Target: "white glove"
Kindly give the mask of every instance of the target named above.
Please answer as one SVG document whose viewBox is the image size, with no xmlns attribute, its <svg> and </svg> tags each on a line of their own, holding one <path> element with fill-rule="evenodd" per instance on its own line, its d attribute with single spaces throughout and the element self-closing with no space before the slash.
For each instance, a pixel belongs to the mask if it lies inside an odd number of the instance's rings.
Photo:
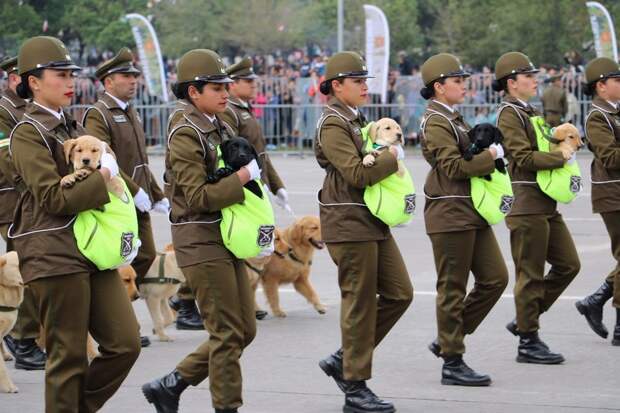
<svg viewBox="0 0 620 413">
<path fill-rule="evenodd" d="M 496 150 L 496 155 L 494 158 L 494 160 L 504 158 L 505 154 L 504 149 L 501 144 L 491 144 L 489 147 L 490 150 L 492 148 Z"/>
<path fill-rule="evenodd" d="M 576 160 L 576 152 L 573 152 L 572 156 L 571 157 L 567 162 L 567 164 L 572 165 Z"/>
<path fill-rule="evenodd" d="M 101 157 L 100 164 L 101 168 L 107 168 L 110 173 L 110 177 L 116 177 L 119 173 L 119 167 L 114 156 L 109 153 L 103 153 Z"/>
<path fill-rule="evenodd" d="M 256 160 L 254 158 L 253 160 L 243 167 L 244 168 L 249 172 L 250 176 L 250 180 L 254 180 L 260 178 L 261 172 L 261 171 Z"/>
<path fill-rule="evenodd" d="M 138 192 L 134 197 L 134 203 L 137 209 L 142 212 L 147 212 L 152 209 L 152 204 L 149 197 L 146 193 L 141 187 Z"/>
<path fill-rule="evenodd" d="M 397 152 L 397 157 L 396 155 L 397 160 L 404 160 L 405 158 L 405 152 L 402 146 L 400 145 L 395 145 L 394 147 L 396 148 Z"/>
<path fill-rule="evenodd" d="M 166 198 L 161 199 L 161 200 L 154 203 L 152 209 L 153 211 L 158 212 L 164 214 L 168 214 L 168 213 L 170 209 L 170 204 L 168 199 Z"/>
</svg>

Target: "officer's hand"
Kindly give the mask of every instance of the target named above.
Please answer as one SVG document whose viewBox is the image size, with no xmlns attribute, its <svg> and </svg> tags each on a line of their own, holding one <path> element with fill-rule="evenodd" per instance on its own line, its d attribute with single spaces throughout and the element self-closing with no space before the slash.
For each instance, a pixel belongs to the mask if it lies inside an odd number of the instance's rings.
<svg viewBox="0 0 620 413">
<path fill-rule="evenodd" d="M 391 145 L 389 149 L 391 153 L 395 156 L 397 160 L 404 160 L 405 158 L 405 153 L 403 147 L 400 145 Z"/>
<path fill-rule="evenodd" d="M 108 170 L 110 174 L 110 178 L 116 177 L 119 173 L 119 167 L 114 156 L 109 153 L 104 152 L 101 157 L 100 164 L 101 168 L 104 168 Z"/>
<path fill-rule="evenodd" d="M 169 214 L 168 213 L 170 209 L 170 204 L 168 198 L 164 198 L 154 203 L 152 209 L 153 211 L 165 214 Z"/>
<path fill-rule="evenodd" d="M 254 180 L 260 178 L 261 172 L 261 170 L 258 165 L 257 161 L 254 158 L 252 161 L 243 167 L 241 168 L 246 170 L 249 174 L 249 180 Z"/>
<path fill-rule="evenodd" d="M 134 197 L 134 203 L 137 209 L 142 212 L 147 212 L 151 210 L 152 208 L 152 204 L 150 198 L 142 188 L 140 188 L 138 192 Z"/>
<path fill-rule="evenodd" d="M 489 150 L 493 156 L 493 160 L 504 158 L 505 154 L 503 146 L 500 144 L 492 144 L 489 146 Z"/>
</svg>

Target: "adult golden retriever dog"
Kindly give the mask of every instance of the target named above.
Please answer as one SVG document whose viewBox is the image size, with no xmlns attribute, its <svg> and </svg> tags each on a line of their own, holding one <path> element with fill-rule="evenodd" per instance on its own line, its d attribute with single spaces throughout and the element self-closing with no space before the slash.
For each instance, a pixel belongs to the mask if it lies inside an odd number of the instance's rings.
<svg viewBox="0 0 620 413">
<path fill-rule="evenodd" d="M 310 281 L 310 273 L 315 250 L 322 250 L 325 245 L 322 239 L 319 217 L 314 216 L 305 216 L 298 219 L 290 226 L 280 231 L 281 242 L 289 246 L 285 252 L 276 251 L 265 265 L 260 277 L 266 297 L 273 314 L 278 317 L 285 317 L 286 313 L 280 308 L 279 301 L 278 287 L 283 284 L 292 283 L 296 291 L 306 298 L 320 314 L 324 314 L 326 311 Z"/>
</svg>

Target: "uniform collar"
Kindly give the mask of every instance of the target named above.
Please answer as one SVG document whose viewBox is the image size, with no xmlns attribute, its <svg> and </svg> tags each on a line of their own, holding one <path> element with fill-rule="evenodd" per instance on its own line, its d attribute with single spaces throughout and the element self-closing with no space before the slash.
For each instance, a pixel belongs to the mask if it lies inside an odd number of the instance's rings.
<svg viewBox="0 0 620 413">
<path fill-rule="evenodd" d="M 456 110 L 451 111 L 449 107 L 442 103 L 435 100 L 431 100 L 428 105 L 427 109 L 433 110 L 447 117 L 449 120 L 454 121 L 461 118 L 461 114 Z"/>
<path fill-rule="evenodd" d="M 592 105 L 594 107 L 608 113 L 615 114 L 619 112 L 618 106 L 617 102 L 615 107 L 608 101 L 603 99 L 598 96 L 595 96 L 593 100 Z"/>
<path fill-rule="evenodd" d="M 520 99 L 514 97 L 510 95 L 506 94 L 503 100 L 504 102 L 509 103 L 513 105 L 515 105 L 522 109 L 526 112 L 530 113 L 534 111 L 533 110 L 532 106 Z"/>
<path fill-rule="evenodd" d="M 249 104 L 245 101 L 239 98 L 235 97 L 229 97 L 228 100 L 229 103 L 238 107 L 240 107 L 244 109 L 249 109 Z"/>
<path fill-rule="evenodd" d="M 109 99 L 105 99 L 106 106 L 108 106 L 108 108 L 117 107 L 125 111 L 129 105 L 129 103 L 121 100 L 106 91 L 102 97 L 102 101 L 104 97 Z"/>
<path fill-rule="evenodd" d="M 25 106 L 27 102 L 26 100 L 20 97 L 12 90 L 8 88 L 7 88 L 2 98 L 6 100 L 15 108 L 21 108 Z"/>
<path fill-rule="evenodd" d="M 48 131 L 52 130 L 61 125 L 67 125 L 66 121 L 71 121 L 63 111 L 59 113 L 52 110 L 35 102 L 32 102 L 27 104 L 24 117 L 38 124 Z"/>
<path fill-rule="evenodd" d="M 454 108 L 447 105 L 442 102 L 441 102 L 437 100 L 433 99 L 432 102 L 433 102 L 444 107 L 446 109 L 451 113 L 454 113 L 455 111 L 455 109 Z"/>
<path fill-rule="evenodd" d="M 198 129 L 201 133 L 206 134 L 218 130 L 215 126 L 211 121 L 205 114 L 201 112 L 192 104 L 188 104 L 184 110 L 183 116 L 185 120 Z"/>
<path fill-rule="evenodd" d="M 359 118 L 359 108 L 357 114 L 354 113 L 349 106 L 345 104 L 335 97 L 331 97 L 327 103 L 327 107 L 337 113 L 348 121 L 353 121 Z"/>
</svg>

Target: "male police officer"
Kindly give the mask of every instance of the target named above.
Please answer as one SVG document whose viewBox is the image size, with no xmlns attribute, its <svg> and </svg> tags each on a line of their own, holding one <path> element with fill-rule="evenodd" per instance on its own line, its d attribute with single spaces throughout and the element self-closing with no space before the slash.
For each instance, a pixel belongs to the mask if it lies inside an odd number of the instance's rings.
<svg viewBox="0 0 620 413">
<path fill-rule="evenodd" d="M 546 121 L 550 126 L 554 127 L 561 124 L 568 111 L 568 104 L 566 92 L 562 87 L 561 74 L 556 72 L 555 70 L 551 70 L 549 80 L 550 84 L 543 93 L 542 100 L 544 115 Z"/>
<path fill-rule="evenodd" d="M 27 102 L 16 94 L 16 89 L 22 79 L 18 74 L 17 57 L 12 57 L 0 63 L 0 67 L 7 75 L 7 87 L 0 101 L 0 234 L 7 244 L 7 250 L 11 250 L 11 243 L 7 236 L 7 231 L 12 220 L 19 196 L 17 189 L 18 183 L 18 178 L 9 155 L 9 136 L 12 129 L 21 119 L 24 113 Z M 35 370 L 45 370 L 46 356 L 36 344 L 36 340 L 39 336 L 40 328 L 35 302 L 30 288 L 26 286 L 24 292 L 24 299 L 20 307 L 16 323 L 10 335 L 5 336 L 4 340 L 9 350 L 15 357 L 15 365 L 16 369 Z"/>
</svg>

